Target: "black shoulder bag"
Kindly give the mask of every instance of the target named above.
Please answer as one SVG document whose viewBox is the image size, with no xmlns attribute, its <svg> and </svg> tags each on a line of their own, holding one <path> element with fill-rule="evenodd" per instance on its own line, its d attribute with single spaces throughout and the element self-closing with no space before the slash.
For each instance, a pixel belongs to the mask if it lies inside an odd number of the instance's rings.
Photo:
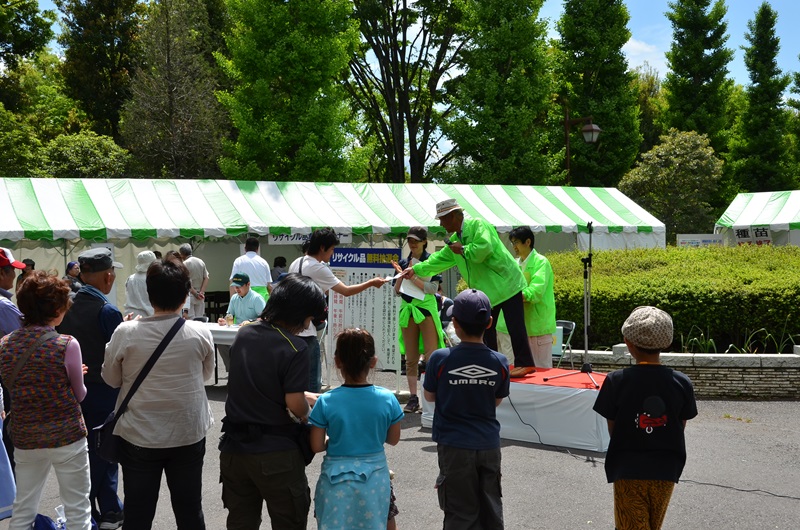
<svg viewBox="0 0 800 530">
<path fill-rule="evenodd" d="M 118 463 L 121 437 L 113 434 L 114 429 L 119 418 L 125 411 L 132 397 L 165 349 L 180 329 L 185 324 L 185 319 L 178 317 L 176 322 L 164 337 L 138 375 L 116 412 L 112 412 L 102 425 L 93 428 L 95 435 L 95 450 L 98 456 L 111 463 Z"/>
</svg>

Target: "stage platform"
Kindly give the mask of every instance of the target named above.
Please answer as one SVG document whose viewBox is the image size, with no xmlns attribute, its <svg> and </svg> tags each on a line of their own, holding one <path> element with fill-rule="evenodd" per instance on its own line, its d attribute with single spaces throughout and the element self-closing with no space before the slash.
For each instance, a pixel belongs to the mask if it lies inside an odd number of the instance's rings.
<svg viewBox="0 0 800 530">
<path fill-rule="evenodd" d="M 560 369 L 544 369 L 536 368 L 536 372 L 521 379 L 513 379 L 510 388 L 510 396 L 503 401 L 497 410 L 497 418 L 501 425 L 501 438 L 505 439 L 605 453 L 610 439 L 605 419 L 592 410 L 598 391 L 586 373 Z M 423 399 L 422 427 L 432 428 L 434 406 Z M 600 387 L 605 379 L 605 374 L 593 372 L 592 376 Z M 574 374 L 554 379 L 550 377 L 570 373 Z"/>
</svg>

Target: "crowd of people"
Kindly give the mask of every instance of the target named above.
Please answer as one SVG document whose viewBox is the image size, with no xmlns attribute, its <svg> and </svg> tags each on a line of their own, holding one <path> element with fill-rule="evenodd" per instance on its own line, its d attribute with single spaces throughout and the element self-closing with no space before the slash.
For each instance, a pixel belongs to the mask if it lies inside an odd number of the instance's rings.
<svg viewBox="0 0 800 530">
<path fill-rule="evenodd" d="M 408 229 L 408 256 L 396 264 L 394 291 L 401 299 L 398 321 L 411 397 L 403 410 L 393 392 L 369 383 L 378 359 L 373 336 L 366 329 L 348 328 L 336 336 L 334 360 L 344 384 L 321 394 L 319 327 L 325 325 L 327 291 L 349 296 L 386 285 L 386 277 L 346 286 L 327 266 L 340 240 L 330 227 L 314 231 L 302 256 L 287 266 L 286 259 L 276 259 L 272 268 L 258 255 L 258 238 L 247 238 L 244 255 L 235 260 L 230 274 L 231 300 L 221 326 L 247 321 L 223 356 L 228 372 L 227 397 L 219 446 L 221 494 L 229 529 L 259 529 L 265 503 L 274 528 L 305 529 L 313 503 L 305 467 L 315 453 L 325 453 L 313 498 L 318 528 L 395 528 L 398 509 L 384 447 L 400 443 L 402 416 L 420 410 L 420 397 L 435 405 L 432 436 L 437 445 L 439 472 L 435 484 L 446 529 L 503 529 L 500 429 L 494 410 L 509 394 L 511 380 L 552 365 L 552 334 L 556 328 L 552 267 L 534 248 L 534 234 L 525 226 L 510 232 L 516 261 L 486 221 L 466 218 L 456 199 L 439 202 L 435 216 L 448 233 L 445 248 L 429 254 L 427 228 L 418 226 Z M 0 372 L 3 384 L 4 443 L 0 451 L 0 518 L 11 516 L 10 530 L 30 529 L 51 467 L 56 473 L 68 529 L 90 530 L 94 518 L 101 530 L 151 528 L 165 475 L 177 529 L 205 529 L 201 486 L 207 435 L 214 422 L 204 386 L 215 370 L 215 345 L 209 328 L 201 323 L 209 272 L 188 243 L 160 258 L 154 251 L 140 252 L 135 271 L 127 280 L 125 315 L 107 298 L 121 266 L 106 247 L 90 249 L 68 264 L 64 279 L 16 260 L 9 249 L 0 249 Z M 621 330 L 636 364 L 607 376 L 594 409 L 607 420 L 611 439 L 605 464 L 608 480 L 613 483 L 616 528 L 660 527 L 686 458 L 683 428 L 697 413 L 690 379 L 660 364 L 659 353 L 672 342 L 672 318 L 656 307 L 635 308 Z M 101 457 L 96 450 L 96 428 L 117 412 L 114 434 L 121 438 L 117 464 Z M 442 294 L 440 272 L 457 266 L 468 287 L 451 301 Z M 442 319 L 452 323 L 458 344 L 447 348 Z M 123 500 L 118 493 L 120 466 L 124 480 Z"/>
</svg>

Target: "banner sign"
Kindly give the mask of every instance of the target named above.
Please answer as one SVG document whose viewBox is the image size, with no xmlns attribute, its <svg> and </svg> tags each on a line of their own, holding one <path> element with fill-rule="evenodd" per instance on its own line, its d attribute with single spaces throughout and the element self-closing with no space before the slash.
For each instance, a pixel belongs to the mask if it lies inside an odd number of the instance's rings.
<svg viewBox="0 0 800 530">
<path fill-rule="evenodd" d="M 768 227 L 764 227 L 750 226 L 752 227 L 738 228 L 734 229 L 736 240 L 738 245 L 753 244 L 760 246 L 765 245 L 771 245 L 773 241 L 770 229 Z"/>
<path fill-rule="evenodd" d="M 295 245 L 302 246 L 306 241 L 310 239 L 311 234 L 303 234 L 296 233 L 292 234 L 276 234 L 278 235 L 268 234 L 267 244 L 271 245 Z M 343 233 L 339 232 L 337 235 L 341 244 L 348 244 L 352 243 L 352 233 Z"/>
<path fill-rule="evenodd" d="M 712 246 L 724 246 L 724 239 L 722 235 L 718 234 L 677 234 L 677 246 L 680 248 L 696 248 Z"/>
<path fill-rule="evenodd" d="M 367 330 L 374 337 L 379 369 L 400 369 L 400 358 L 398 340 L 398 315 L 400 299 L 394 292 L 390 281 L 381 288 L 370 288 L 349 298 L 330 290 L 328 329 L 326 349 L 332 355 L 335 349 L 335 338 L 343 329 L 356 327 Z M 391 262 L 400 258 L 400 248 L 390 249 L 341 249 L 337 248 L 330 262 L 333 273 L 346 285 L 355 285 L 368 281 L 376 276 L 383 277 L 396 274 Z"/>
</svg>

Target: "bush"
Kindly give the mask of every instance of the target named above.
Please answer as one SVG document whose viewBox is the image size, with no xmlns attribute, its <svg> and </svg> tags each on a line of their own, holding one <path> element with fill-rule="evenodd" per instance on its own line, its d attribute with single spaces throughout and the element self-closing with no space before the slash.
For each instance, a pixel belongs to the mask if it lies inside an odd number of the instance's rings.
<svg viewBox="0 0 800 530">
<path fill-rule="evenodd" d="M 795 340 L 800 340 L 798 296 L 800 292 L 800 247 L 760 247 L 742 246 L 695 249 L 645 249 L 621 251 L 598 251 L 593 257 L 591 303 L 590 349 L 605 349 L 622 342 L 621 325 L 634 308 L 641 305 L 656 306 L 672 314 L 676 334 L 670 351 L 708 352 L 790 353 Z M 557 318 L 576 321 L 573 347 L 583 348 L 583 266 L 581 259 L 586 252 L 548 253 L 554 271 Z"/>
<path fill-rule="evenodd" d="M 82 131 L 76 134 L 59 136 L 48 142 L 42 150 L 42 162 L 37 171 L 39 177 L 68 178 L 122 178 L 131 159 L 130 154 L 123 148 L 115 144 L 112 138 L 98 135 L 90 131 Z"/>
</svg>

